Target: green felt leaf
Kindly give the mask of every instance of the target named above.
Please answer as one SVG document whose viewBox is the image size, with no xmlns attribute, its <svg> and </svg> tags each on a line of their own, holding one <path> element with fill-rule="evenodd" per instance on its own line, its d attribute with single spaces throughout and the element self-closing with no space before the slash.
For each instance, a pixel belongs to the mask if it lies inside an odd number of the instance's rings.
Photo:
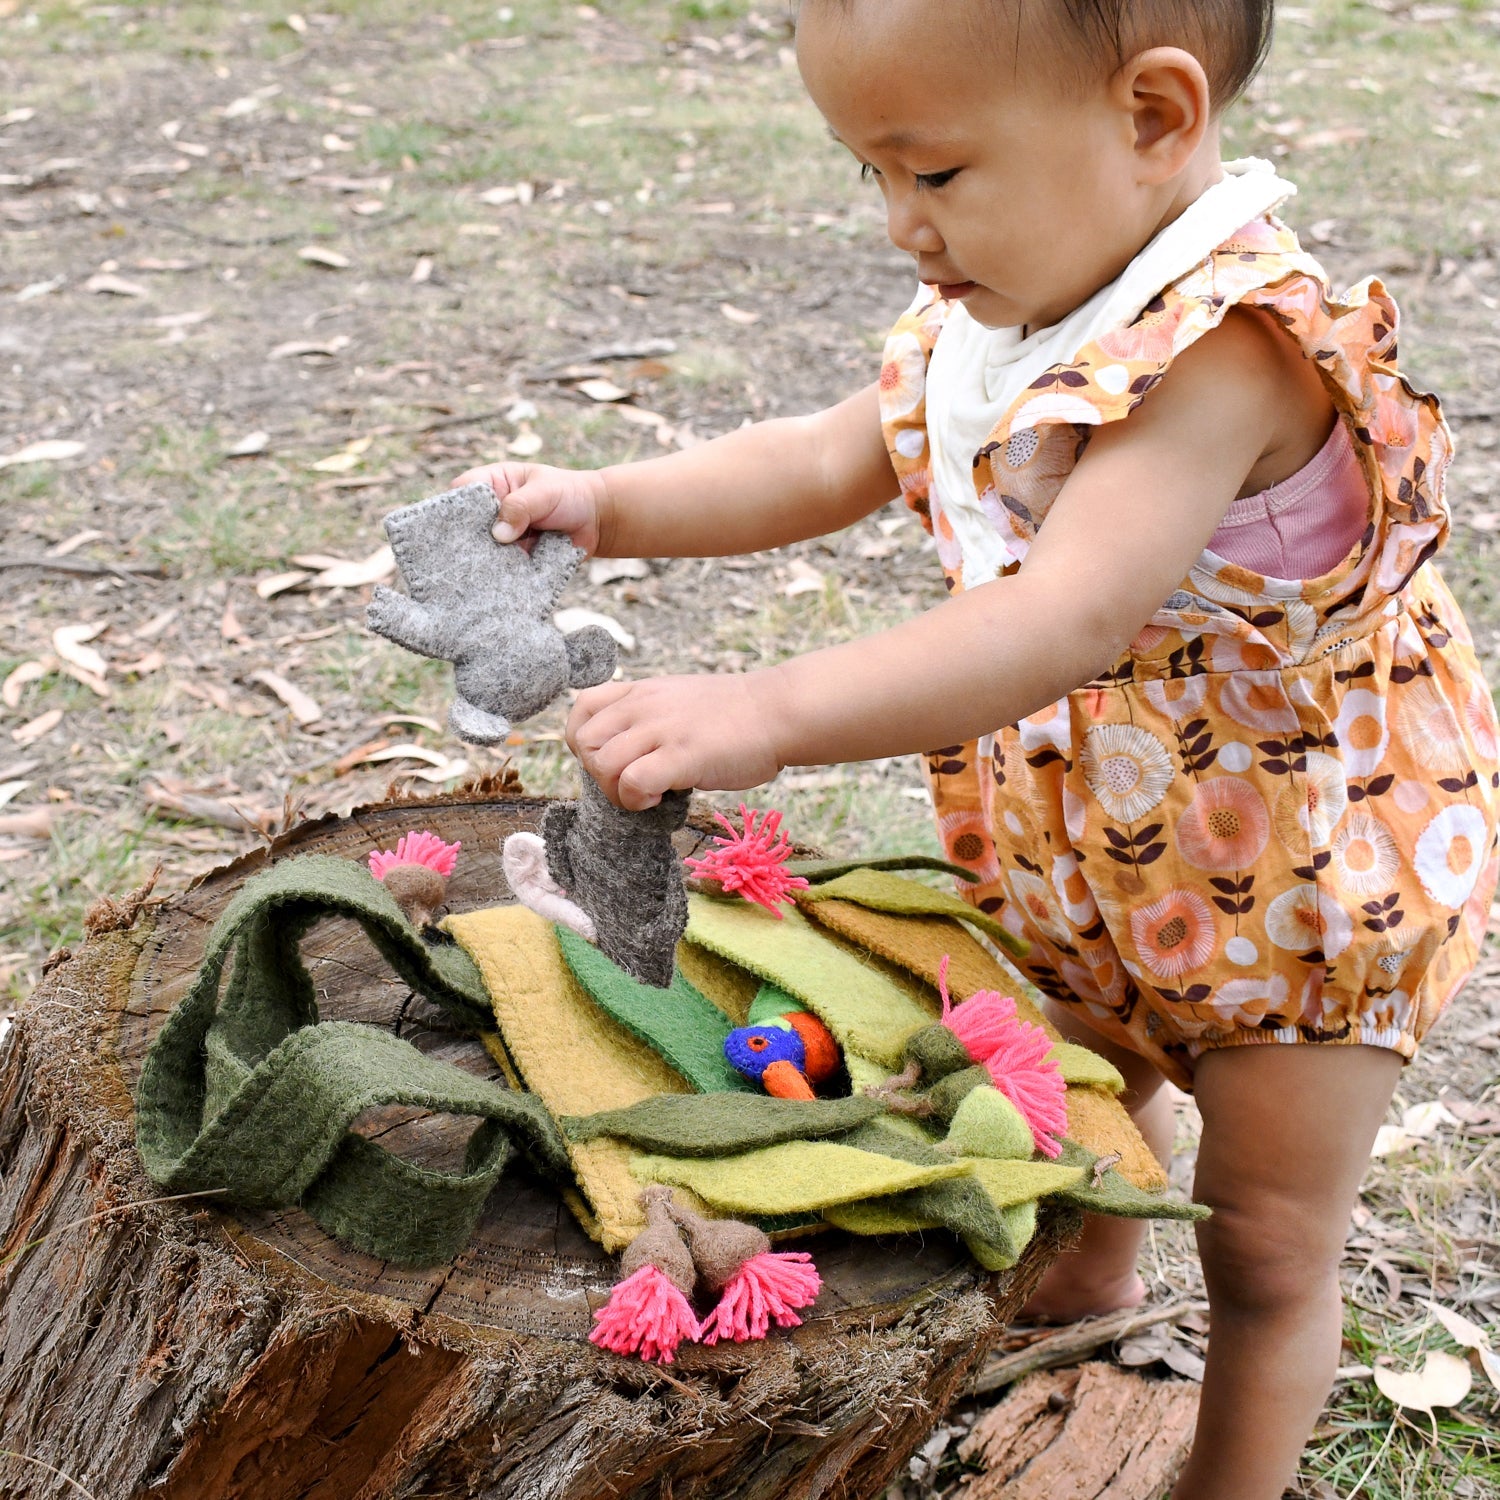
<svg viewBox="0 0 1500 1500">
<path fill-rule="evenodd" d="M 1123 1091 L 1124 1079 L 1114 1065 L 1088 1047 L 1068 1042 L 1058 1042 L 1053 1045 L 1050 1057 L 1058 1063 L 1061 1076 L 1066 1084 L 1100 1087 L 1114 1093 Z"/>
<path fill-rule="evenodd" d="M 559 925 L 556 929 L 561 954 L 582 987 L 606 1013 L 656 1051 L 697 1090 L 706 1093 L 749 1093 L 757 1086 L 734 1069 L 724 1054 L 724 1042 L 731 1028 L 729 1019 L 679 972 L 674 971 L 672 986 L 665 990 L 641 983 L 576 933 Z"/>
<path fill-rule="evenodd" d="M 885 1106 L 879 1100 L 861 1096 L 811 1101 L 776 1098 L 764 1094 L 716 1094 L 659 1096 L 622 1109 L 566 1118 L 559 1122 L 570 1139 L 583 1142 L 603 1135 L 621 1139 L 641 1150 L 672 1157 L 714 1157 L 735 1155 L 785 1141 L 808 1140 L 843 1134 L 883 1114 Z"/>
<path fill-rule="evenodd" d="M 697 1159 L 650 1155 L 635 1158 L 631 1167 L 638 1177 L 691 1189 L 716 1209 L 735 1214 L 775 1215 L 817 1209 L 901 1192 L 969 1172 L 966 1164 L 957 1161 L 921 1167 L 835 1142 L 797 1140 L 726 1158 Z"/>
<path fill-rule="evenodd" d="M 1082 1168 L 1082 1177 L 1076 1185 L 1059 1190 L 1056 1196 L 1086 1211 L 1122 1217 L 1187 1221 L 1199 1221 L 1210 1216 L 1211 1210 L 1205 1205 L 1170 1198 L 1162 1194 L 1148 1193 L 1136 1187 L 1112 1168 L 1107 1169 L 1095 1180 L 1096 1154 L 1073 1141 L 1064 1140 L 1060 1162 Z"/>
<path fill-rule="evenodd" d="M 1029 1126 L 1014 1104 L 991 1084 L 971 1089 L 953 1113 L 945 1145 L 957 1155 L 1029 1161 L 1035 1150 L 1034 1138 Z"/>
<path fill-rule="evenodd" d="M 815 885 L 857 870 L 868 869 L 881 871 L 922 870 L 945 874 L 975 884 L 979 876 L 967 867 L 934 856 L 910 854 L 861 860 L 851 859 L 813 859 L 789 861 L 786 867 L 789 873 L 802 876 Z"/>
</svg>

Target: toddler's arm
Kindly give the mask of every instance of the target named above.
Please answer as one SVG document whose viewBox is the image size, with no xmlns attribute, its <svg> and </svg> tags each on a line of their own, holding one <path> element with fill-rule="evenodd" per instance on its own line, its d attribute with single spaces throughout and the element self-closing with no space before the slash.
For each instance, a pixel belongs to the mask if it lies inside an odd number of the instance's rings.
<svg viewBox="0 0 1500 1500">
<path fill-rule="evenodd" d="M 1046 707 L 1112 664 L 1185 576 L 1257 461 L 1283 441 L 1288 403 L 1306 396 L 1286 379 L 1287 344 L 1255 320 L 1233 317 L 1180 355 L 1167 378 L 1127 420 L 1099 428 L 1050 512 L 1020 571 L 950 599 L 885 633 L 751 673 L 606 684 L 581 694 L 568 726 L 568 738 L 592 776 L 626 807 L 647 806 L 669 788 L 743 789 L 768 779 L 784 766 L 876 758 L 966 741 Z"/>
<path fill-rule="evenodd" d="M 594 471 L 568 471 L 537 465 L 502 463 L 466 472 L 457 483 L 491 482 L 501 502 L 497 539 L 510 542 L 529 530 L 565 530 L 584 550 L 604 556 L 719 556 L 751 552 L 838 530 L 889 501 L 899 489 L 881 434 L 876 386 L 871 386 L 835 406 L 808 416 L 771 420 L 671 455 Z"/>
</svg>

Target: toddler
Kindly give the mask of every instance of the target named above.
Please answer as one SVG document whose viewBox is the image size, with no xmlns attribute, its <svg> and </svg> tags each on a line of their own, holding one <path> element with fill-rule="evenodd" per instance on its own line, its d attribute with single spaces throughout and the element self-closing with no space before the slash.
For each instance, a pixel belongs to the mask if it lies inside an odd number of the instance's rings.
<svg viewBox="0 0 1500 1500">
<path fill-rule="evenodd" d="M 1461 615 L 1430 562 L 1449 529 L 1442 488 L 1451 444 L 1437 404 L 1397 373 L 1395 305 L 1374 280 L 1339 297 L 1273 212 L 1294 190 L 1261 162 L 1220 163 L 1219 117 L 1261 62 L 1271 23 L 1269 0 L 803 0 L 797 56 L 812 101 L 884 197 L 891 241 L 912 255 L 922 289 L 889 338 L 878 382 L 825 412 L 748 428 L 684 453 L 586 474 L 513 463 L 472 471 L 501 497 L 500 541 L 555 528 L 599 555 L 724 556 L 835 531 L 901 494 L 934 534 L 950 598 L 886 633 L 749 673 L 610 683 L 579 695 L 568 741 L 610 798 L 639 809 L 673 788 L 749 789 L 786 767 L 923 752 L 944 847 L 978 878 L 963 893 L 1032 944 L 1025 971 L 1048 994 L 1055 1023 L 1120 1066 L 1137 1125 L 1165 1158 L 1172 1124 L 1163 1078 L 1195 1092 L 1204 1122 L 1194 1191 L 1215 1210 L 1199 1232 L 1213 1325 L 1196 1440 L 1178 1497 L 1273 1500 L 1290 1479 L 1336 1371 L 1341 1322 L 1337 1264 L 1357 1185 L 1401 1066 L 1472 969 L 1497 878 L 1497 721 Z M 1091 1219 L 1076 1252 L 1052 1266 L 1030 1311 L 1067 1320 L 1141 1299 L 1138 1224 Z"/>
</svg>

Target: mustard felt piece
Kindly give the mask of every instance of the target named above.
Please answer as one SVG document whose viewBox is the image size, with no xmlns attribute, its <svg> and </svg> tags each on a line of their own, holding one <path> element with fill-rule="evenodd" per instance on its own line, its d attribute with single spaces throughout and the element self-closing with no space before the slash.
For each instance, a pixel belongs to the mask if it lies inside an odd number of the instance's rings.
<svg viewBox="0 0 1500 1500">
<path fill-rule="evenodd" d="M 635 1159 L 634 1170 L 643 1181 L 658 1181 L 690 1189 L 714 1208 L 727 1213 L 767 1216 L 798 1213 L 898 1193 L 970 1172 L 967 1163 L 954 1161 L 922 1166 L 837 1143 L 820 1141 L 793 1141 L 719 1159 L 678 1158 L 646 1154 Z"/>
<path fill-rule="evenodd" d="M 980 931 L 1006 951 L 1023 956 L 1029 951 L 1029 945 L 1009 932 L 995 919 L 950 892 L 930 887 L 890 871 L 864 866 L 797 892 L 794 898 L 800 906 L 835 899 L 850 902 L 873 910 L 902 916 L 919 915 L 941 916 L 964 922 Z"/>
<path fill-rule="evenodd" d="M 876 967 L 831 940 L 794 908 L 784 910 L 780 918 L 753 904 L 696 897 L 691 900 L 687 938 L 788 992 L 824 1021 L 844 1049 L 852 1076 L 859 1080 L 852 1059 L 865 1058 L 893 1072 L 900 1068 L 902 1043 L 917 1030 L 932 1023 L 934 1016 Z"/>
<path fill-rule="evenodd" d="M 653 1050 L 603 1012 L 575 980 L 562 957 L 551 923 L 524 907 L 514 904 L 448 917 L 444 925 L 477 964 L 489 990 L 507 1052 L 525 1085 L 540 1096 L 554 1117 L 624 1108 L 657 1095 L 690 1093 L 690 1085 Z M 646 1224 L 638 1202 L 639 1186 L 629 1168 L 630 1149 L 619 1141 L 603 1138 L 567 1146 L 579 1185 L 592 1210 L 600 1242 L 610 1252 L 624 1248 Z"/>
</svg>

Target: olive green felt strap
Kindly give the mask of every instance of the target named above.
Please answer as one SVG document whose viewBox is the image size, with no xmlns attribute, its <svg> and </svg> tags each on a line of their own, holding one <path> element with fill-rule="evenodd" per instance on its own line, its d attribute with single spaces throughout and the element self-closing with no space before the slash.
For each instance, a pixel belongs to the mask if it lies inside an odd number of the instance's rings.
<svg viewBox="0 0 1500 1500">
<path fill-rule="evenodd" d="M 670 988 L 662 989 L 638 981 L 592 944 L 560 924 L 555 928 L 562 956 L 583 989 L 610 1016 L 660 1054 L 669 1065 L 702 1093 L 750 1093 L 757 1086 L 731 1066 L 723 1049 L 732 1024 L 726 1015 L 675 969 Z"/>
<path fill-rule="evenodd" d="M 886 1104 L 867 1095 L 825 1100 L 784 1099 L 762 1094 L 727 1095 L 722 1093 L 656 1097 L 626 1108 L 564 1118 L 559 1122 L 569 1139 L 583 1142 L 603 1135 L 620 1139 L 642 1151 L 674 1157 L 709 1157 L 734 1155 L 786 1141 L 810 1140 L 843 1134 L 885 1113 Z"/>
<path fill-rule="evenodd" d="M 488 998 L 473 962 L 458 948 L 426 944 L 381 884 L 354 862 L 314 855 L 281 861 L 246 882 L 216 923 L 192 988 L 164 1023 L 146 1057 L 137 1091 L 137 1141 L 149 1177 L 172 1192 L 219 1191 L 231 1202 L 267 1207 L 299 1204 L 326 1230 L 381 1258 L 412 1265 L 449 1260 L 463 1245 L 515 1145 L 545 1174 L 567 1177 L 567 1160 L 560 1133 L 540 1102 L 426 1057 L 409 1044 L 373 1027 L 346 1022 L 320 1022 L 315 989 L 299 955 L 300 940 L 322 918 L 339 915 L 357 920 L 403 981 L 476 1031 L 489 1015 Z M 437 1172 L 411 1163 L 349 1131 L 362 1110 L 391 1103 L 479 1117 L 461 1174 Z M 233 952 L 233 969 L 220 998 L 224 965 Z"/>
<path fill-rule="evenodd" d="M 1024 956 L 1029 950 L 1029 945 L 1005 929 L 998 921 L 951 893 L 926 886 L 885 869 L 860 867 L 797 892 L 795 898 L 800 905 L 826 900 L 842 900 L 874 910 L 896 915 L 929 915 L 949 917 L 969 924 L 1013 955 Z"/>
<path fill-rule="evenodd" d="M 839 877 L 851 871 L 864 869 L 893 871 L 904 870 L 925 870 L 944 874 L 972 883 L 980 879 L 970 868 L 933 856 L 909 854 L 863 860 L 811 859 L 789 861 L 786 867 L 790 874 L 802 876 L 814 885 Z"/>
</svg>

